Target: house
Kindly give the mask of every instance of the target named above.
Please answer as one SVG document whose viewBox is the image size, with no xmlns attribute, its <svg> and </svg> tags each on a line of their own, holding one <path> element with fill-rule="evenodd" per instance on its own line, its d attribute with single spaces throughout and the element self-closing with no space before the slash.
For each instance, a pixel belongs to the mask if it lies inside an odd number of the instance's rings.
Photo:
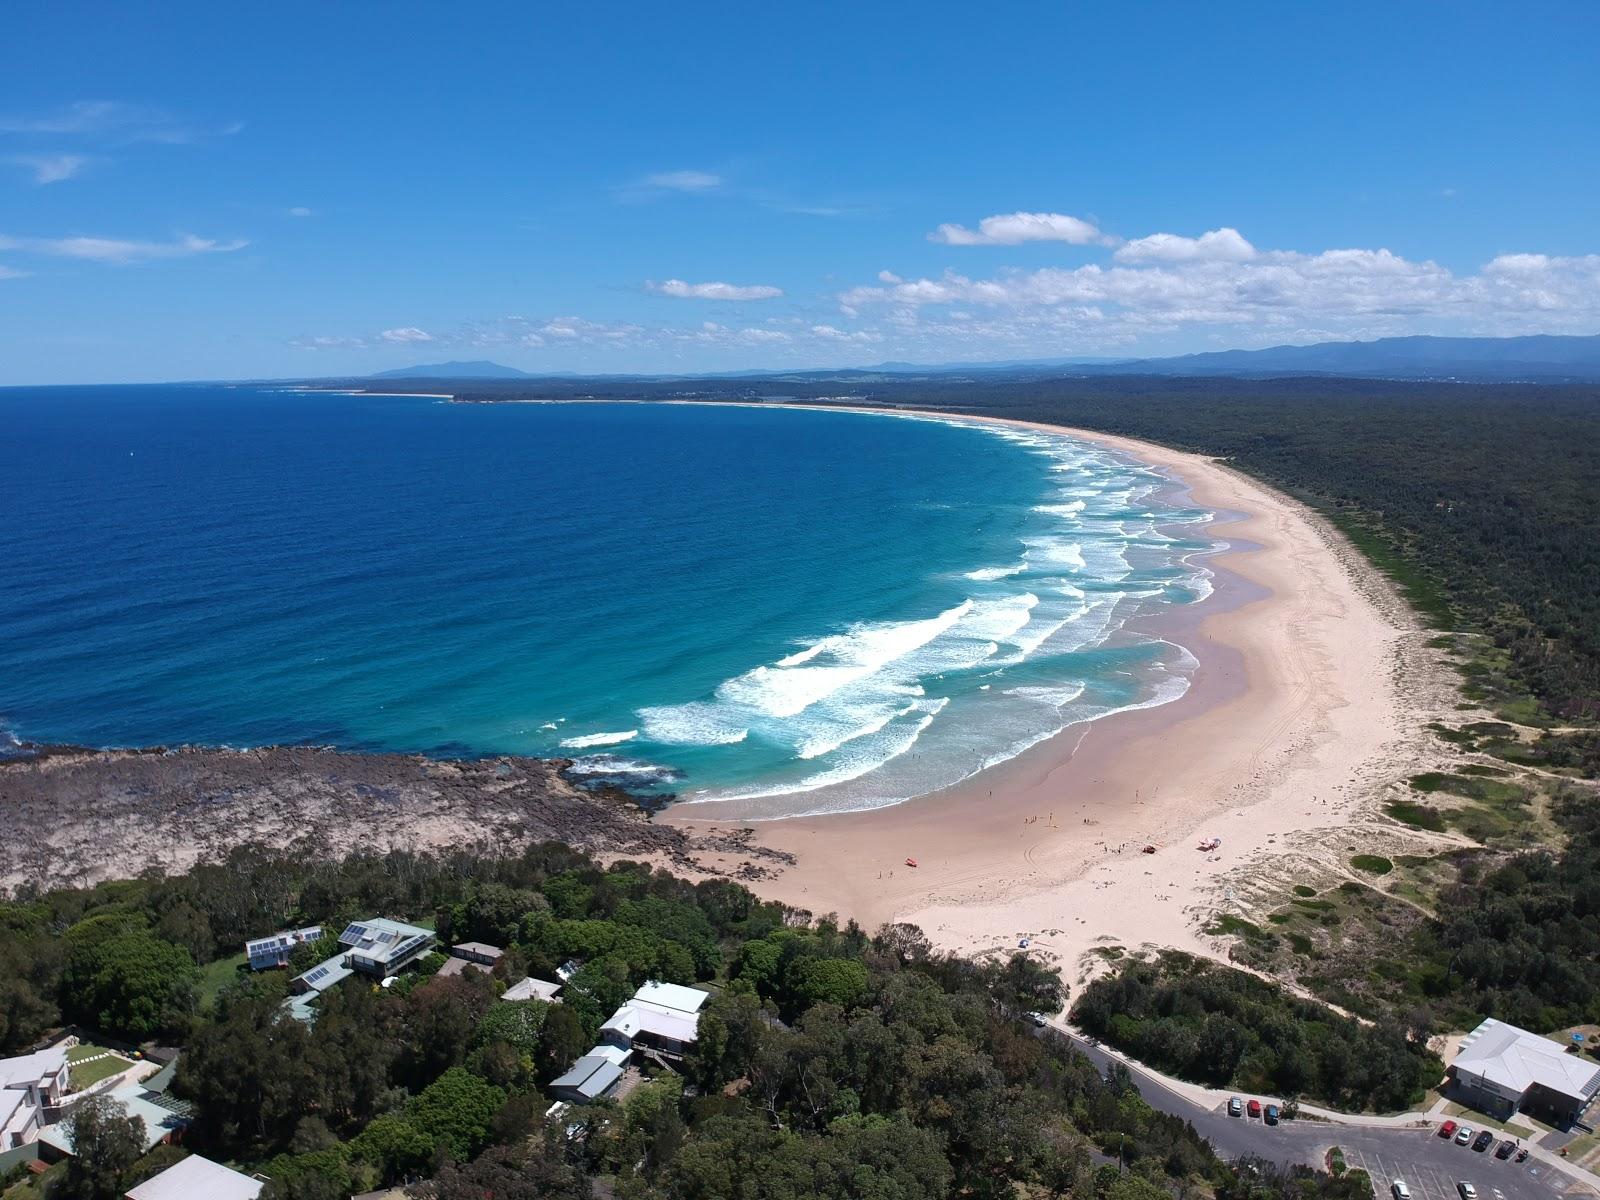
<svg viewBox="0 0 1600 1200">
<path fill-rule="evenodd" d="M 17 1057 L 0 1059 L 0 1152 L 32 1143 L 46 1122 L 47 1111 L 58 1106 L 70 1084 L 66 1048 L 58 1046 Z"/>
<path fill-rule="evenodd" d="M 496 966 L 504 956 L 504 949 L 490 944 L 478 942 L 464 942 L 453 946 L 450 953 L 453 957 L 490 968 Z"/>
<path fill-rule="evenodd" d="M 559 983 L 554 983 L 530 977 L 522 980 L 508 988 L 500 999 L 507 1001 L 519 1001 L 536 999 L 551 1003 L 559 1002 L 557 996 L 563 985 Z"/>
<path fill-rule="evenodd" d="M 560 1099 L 582 1104 L 603 1098 L 612 1090 L 623 1077 L 624 1067 L 613 1048 L 597 1048 L 579 1059 L 568 1072 L 552 1081 L 549 1089 L 552 1095 Z"/>
<path fill-rule="evenodd" d="M 697 1039 L 699 1011 L 710 997 L 707 992 L 678 985 L 648 982 L 637 990 L 633 999 L 618 1009 L 601 1027 L 602 1040 L 611 1045 L 630 1050 L 638 1045 L 677 1055 L 685 1054 Z"/>
<path fill-rule="evenodd" d="M 488 973 L 504 958 L 504 952 L 501 948 L 482 942 L 464 942 L 451 947 L 451 957 L 440 968 L 436 975 L 443 977 L 458 975 L 470 967 Z"/>
<path fill-rule="evenodd" d="M 435 936 L 430 930 L 382 918 L 374 918 L 369 920 L 353 922 L 340 934 L 339 944 L 348 948 L 347 964 L 355 971 L 382 979 L 393 975 L 431 948 Z"/>
<path fill-rule="evenodd" d="M 140 1118 L 144 1129 L 144 1149 L 147 1153 L 158 1144 L 172 1140 L 190 1123 L 185 1102 L 172 1100 L 160 1093 L 152 1092 L 139 1083 L 128 1083 L 101 1094 L 121 1105 L 128 1116 Z M 52 1160 L 71 1155 L 74 1151 L 69 1124 L 65 1120 L 43 1128 L 38 1137 L 42 1157 Z"/>
<path fill-rule="evenodd" d="M 246 951 L 250 967 L 256 971 L 287 966 L 290 954 L 296 946 L 321 939 L 322 931 L 320 925 L 301 929 L 281 931 L 264 937 L 247 941 Z"/>
<path fill-rule="evenodd" d="M 1543 1037 L 1490 1018 L 1465 1038 L 1460 1051 L 1448 1072 L 1470 1103 L 1493 1115 L 1507 1116 L 1521 1109 L 1540 1114 L 1564 1126 L 1579 1118 L 1600 1089 L 1600 1065 L 1565 1051 L 1561 1045 Z"/>
<path fill-rule="evenodd" d="M 263 1181 L 252 1178 L 198 1155 L 190 1155 L 169 1168 L 146 1180 L 126 1193 L 126 1200 L 256 1200 L 265 1186 Z"/>
</svg>

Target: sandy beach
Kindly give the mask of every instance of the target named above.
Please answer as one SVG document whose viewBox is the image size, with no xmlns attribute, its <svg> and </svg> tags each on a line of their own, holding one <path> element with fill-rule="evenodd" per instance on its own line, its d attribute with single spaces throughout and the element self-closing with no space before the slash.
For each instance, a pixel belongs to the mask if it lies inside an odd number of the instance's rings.
<svg viewBox="0 0 1600 1200">
<path fill-rule="evenodd" d="M 1101 960 L 1095 948 L 1159 945 L 1224 956 L 1227 941 L 1203 933 L 1218 911 L 1248 912 L 1252 898 L 1283 894 L 1294 880 L 1347 873 L 1350 851 L 1416 845 L 1416 834 L 1380 816 L 1380 798 L 1403 775 L 1438 756 L 1438 744 L 1424 728 L 1458 700 L 1454 679 L 1388 585 L 1328 524 L 1308 509 L 1216 461 L 1129 439 L 1038 425 L 1102 444 L 1152 464 L 1219 517 L 1208 529 L 1230 547 L 1212 558 L 1216 591 L 1204 604 L 1152 619 L 1143 627 L 1188 647 L 1200 662 L 1191 687 L 1177 702 L 1076 727 L 953 788 L 878 811 L 762 822 L 756 840 L 796 855 L 797 865 L 752 886 L 760 893 L 819 913 L 834 912 L 870 928 L 896 921 L 918 924 L 939 948 L 971 953 L 1016 947 L 1023 936 L 1074 980 Z M 715 828 L 710 805 L 684 805 L 663 818 L 684 827 Z M 1222 839 L 1217 852 L 1196 849 L 1207 836 Z"/>
</svg>

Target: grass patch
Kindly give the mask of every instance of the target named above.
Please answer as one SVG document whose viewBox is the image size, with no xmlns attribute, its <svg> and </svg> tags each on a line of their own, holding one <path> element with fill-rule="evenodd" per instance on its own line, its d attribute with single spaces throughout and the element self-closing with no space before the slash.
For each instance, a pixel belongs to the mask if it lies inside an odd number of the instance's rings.
<svg viewBox="0 0 1600 1200">
<path fill-rule="evenodd" d="M 1287 939 L 1294 951 L 1298 954 L 1309 957 L 1315 953 L 1315 946 L 1309 937 L 1298 933 L 1287 933 Z"/>
<path fill-rule="evenodd" d="M 1269 939 L 1273 936 L 1248 920 L 1229 914 L 1218 915 L 1204 931 L 1211 936 L 1241 936 L 1249 940 Z"/>
<path fill-rule="evenodd" d="M 1387 875 L 1393 870 L 1394 864 L 1390 859 L 1382 856 L 1366 854 L 1361 854 L 1352 857 L 1349 862 L 1354 869 L 1370 874 L 1380 876 Z"/>
<path fill-rule="evenodd" d="M 202 968 L 198 992 L 201 1009 L 207 1009 L 212 1005 L 223 988 L 240 977 L 247 962 L 247 955 L 242 952 L 237 955 L 215 961 Z"/>
<path fill-rule="evenodd" d="M 1431 806 L 1403 800 L 1390 802 L 1384 806 L 1385 813 L 1394 819 L 1417 828 L 1433 832 L 1446 832 L 1447 824 L 1441 811 Z"/>
<path fill-rule="evenodd" d="M 1317 893 L 1315 889 L 1307 885 L 1294 885 L 1293 890 L 1294 895 L 1298 897 L 1307 898 L 1315 897 Z"/>
<path fill-rule="evenodd" d="M 69 1081 L 73 1091 L 80 1091 L 94 1084 L 119 1073 L 132 1065 L 132 1061 L 115 1053 L 107 1053 L 107 1056 L 77 1063 L 69 1066 Z M 103 1049 L 95 1048 L 105 1054 Z"/>
<path fill-rule="evenodd" d="M 1310 911 L 1323 912 L 1332 911 L 1336 907 L 1331 901 L 1319 899 L 1310 900 L 1297 897 L 1289 902 L 1295 906 Z"/>
</svg>

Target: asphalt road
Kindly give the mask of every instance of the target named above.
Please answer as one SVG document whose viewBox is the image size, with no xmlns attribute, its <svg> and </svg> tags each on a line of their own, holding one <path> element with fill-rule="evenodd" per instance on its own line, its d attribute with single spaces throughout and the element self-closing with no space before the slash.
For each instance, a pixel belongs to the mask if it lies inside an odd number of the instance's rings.
<svg viewBox="0 0 1600 1200">
<path fill-rule="evenodd" d="M 1349 1166 L 1367 1169 L 1381 1200 L 1389 1200 L 1389 1187 L 1396 1178 L 1405 1181 L 1415 1200 L 1460 1200 L 1455 1185 L 1462 1180 L 1475 1184 L 1479 1200 L 1553 1200 L 1576 1188 L 1579 1194 L 1592 1196 L 1564 1174 L 1531 1158 L 1522 1164 L 1494 1158 L 1493 1149 L 1480 1153 L 1441 1137 L 1433 1130 L 1337 1125 L 1320 1121 L 1300 1120 L 1269 1126 L 1259 1119 L 1228 1117 L 1224 1105 L 1211 1110 L 1172 1090 L 1139 1068 L 1129 1068 L 1143 1098 L 1155 1109 L 1186 1119 L 1226 1159 L 1254 1156 L 1286 1166 L 1301 1164 L 1324 1168 L 1329 1148 L 1340 1146 Z M 1105 1072 L 1114 1059 L 1096 1046 L 1051 1028 L 1047 1034 L 1066 1039 Z"/>
</svg>

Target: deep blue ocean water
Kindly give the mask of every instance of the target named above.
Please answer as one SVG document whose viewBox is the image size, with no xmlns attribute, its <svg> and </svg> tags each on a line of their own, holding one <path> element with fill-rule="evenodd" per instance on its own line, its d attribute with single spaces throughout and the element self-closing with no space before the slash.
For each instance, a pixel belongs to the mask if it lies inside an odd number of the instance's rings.
<svg viewBox="0 0 1600 1200">
<path fill-rule="evenodd" d="M 580 773 L 676 791 L 684 800 L 801 791 L 782 811 L 854 808 L 891 801 L 946 785 L 1084 718 L 1180 695 L 1193 661 L 1181 647 L 1132 635 L 1131 616 L 1207 595 L 1205 514 L 1164 500 L 1159 477 L 1134 463 L 1067 438 L 889 416 L 685 405 L 457 405 L 431 399 L 198 386 L 0 389 L 6 463 L 0 482 L 7 552 L 0 566 L 0 721 L 21 739 L 95 745 L 308 743 L 446 754 L 522 753 L 576 757 Z"/>
</svg>

